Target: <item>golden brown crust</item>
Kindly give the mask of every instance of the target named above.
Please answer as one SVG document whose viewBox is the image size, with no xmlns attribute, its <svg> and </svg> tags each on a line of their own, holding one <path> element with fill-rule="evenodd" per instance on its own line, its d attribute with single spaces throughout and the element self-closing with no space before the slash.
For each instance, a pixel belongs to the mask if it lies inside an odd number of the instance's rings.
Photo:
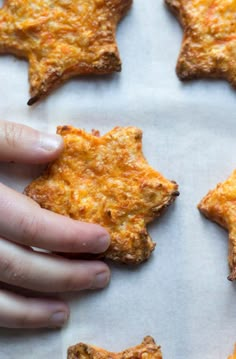
<svg viewBox="0 0 236 359">
<path fill-rule="evenodd" d="M 214 190 L 209 191 L 207 195 L 202 199 L 198 206 L 199 210 L 208 218 L 225 228 L 229 231 L 229 255 L 228 259 L 231 272 L 228 278 L 230 280 L 236 280 L 236 224 L 235 220 L 236 212 L 236 171 L 234 171 L 228 179 L 224 182 L 218 184 Z"/>
<path fill-rule="evenodd" d="M 144 338 L 143 342 L 139 345 L 135 347 L 130 348 L 122 352 L 118 353 L 113 353 L 97 347 L 81 343 L 70 347 L 68 349 L 67 359 L 135 359 L 139 358 L 140 359 L 162 359 L 162 355 L 160 347 L 156 345 L 152 337 L 149 336 Z"/>
<path fill-rule="evenodd" d="M 97 223 L 107 228 L 111 236 L 111 245 L 103 256 L 110 259 L 126 263 L 141 263 L 149 257 L 155 246 L 147 232 L 145 225 L 160 215 L 162 211 L 172 203 L 178 194 L 178 187 L 176 183 L 169 181 L 149 166 L 142 154 L 142 132 L 138 128 L 132 127 L 123 128 L 117 127 L 100 138 L 98 131 L 90 133 L 68 126 L 58 127 L 58 132 L 64 139 L 65 148 L 60 157 L 50 165 L 42 176 L 34 181 L 25 189 L 25 193 L 45 208 L 81 221 Z"/>
<path fill-rule="evenodd" d="M 176 13 L 184 29 L 184 35 L 180 54 L 178 60 L 176 69 L 178 77 L 182 80 L 187 80 L 202 77 L 226 78 L 234 86 L 236 86 L 236 60 L 235 56 L 236 44 L 236 28 L 235 21 L 236 1 L 206 0 L 166 0 L 167 5 Z"/>
<path fill-rule="evenodd" d="M 30 2 L 25 0 L 6 0 L 3 7 L 0 11 L 0 53 L 10 53 L 29 59 L 29 74 L 31 98 L 28 103 L 30 105 L 49 93 L 53 89 L 71 77 L 83 74 L 106 74 L 121 70 L 121 63 L 115 37 L 116 25 L 131 5 L 132 0 L 78 0 L 74 1 L 62 0 L 47 1 L 43 0 L 34 0 Z"/>
<path fill-rule="evenodd" d="M 175 15 L 178 16 L 180 15 L 180 1 L 178 0 L 165 0 L 166 4 Z"/>
</svg>

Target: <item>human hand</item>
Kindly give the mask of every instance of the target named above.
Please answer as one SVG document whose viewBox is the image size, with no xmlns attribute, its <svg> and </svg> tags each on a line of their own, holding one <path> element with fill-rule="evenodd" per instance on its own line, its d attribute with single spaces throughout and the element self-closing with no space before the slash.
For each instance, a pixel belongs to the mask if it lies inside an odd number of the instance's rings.
<svg viewBox="0 0 236 359">
<path fill-rule="evenodd" d="M 11 189 L 0 183 L 0 282 L 10 285 L 46 293 L 55 292 L 76 291 L 86 289 L 102 288 L 108 283 L 110 275 L 109 269 L 105 263 L 98 261 L 72 260 L 50 253 L 35 251 L 33 247 L 55 252 L 86 253 L 97 253 L 105 251 L 109 245 L 109 236 L 106 230 L 98 225 L 79 222 L 41 208 L 31 199 Z M 69 308 L 63 301 L 46 298 L 31 298 L 22 296 L 5 289 L 3 284 L 0 288 L 0 327 L 19 328 L 60 327 L 67 321 L 69 314 Z M 0 121 L 0 161 L 12 161 L 31 164 L 44 163 L 54 160 L 59 154 L 63 147 L 63 142 L 61 137 L 57 135 L 48 135 L 37 131 L 25 126 L 4 121 Z"/>
</svg>

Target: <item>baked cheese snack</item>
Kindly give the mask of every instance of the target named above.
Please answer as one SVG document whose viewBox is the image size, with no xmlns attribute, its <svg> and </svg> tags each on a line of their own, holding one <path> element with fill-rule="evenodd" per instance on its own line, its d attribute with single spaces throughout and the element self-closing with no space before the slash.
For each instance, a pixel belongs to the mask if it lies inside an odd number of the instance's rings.
<svg viewBox="0 0 236 359">
<path fill-rule="evenodd" d="M 175 199 L 178 194 L 178 187 L 176 183 L 168 180 L 155 170 L 149 166 L 142 153 L 142 131 L 134 127 L 117 127 L 100 138 L 99 131 L 94 131 L 90 134 L 81 129 L 77 129 L 70 126 L 62 126 L 56 131 L 64 138 L 64 151 L 56 161 L 50 164 L 42 176 L 35 180 L 25 189 L 25 193 L 44 208 L 81 221 L 96 223 L 103 226 L 109 231 L 111 238 L 111 245 L 102 256 L 117 261 L 125 263 L 141 263 L 149 257 L 155 246 L 147 232 L 146 225 L 161 214 Z"/>
<path fill-rule="evenodd" d="M 144 338 L 143 342 L 135 347 L 130 348 L 122 352 L 118 353 L 113 353 L 97 347 L 81 343 L 70 347 L 68 349 L 67 359 L 162 359 L 162 355 L 160 347 L 156 345 L 152 337 L 148 336 Z"/>
<path fill-rule="evenodd" d="M 99 74 L 106 74 L 121 70 L 121 62 L 115 38 L 116 25 L 131 5 L 132 0 L 48 0 L 5 0 L 0 12 L 0 53 L 9 53 L 29 59 L 29 76 L 31 97 L 27 104 L 31 105 L 47 94 L 66 80 L 76 75 Z"/>
<path fill-rule="evenodd" d="M 207 195 L 202 199 L 198 206 L 199 210 L 208 218 L 225 228 L 229 231 L 229 254 L 228 259 L 231 272 L 228 278 L 230 280 L 236 280 L 236 214 L 236 169 L 228 179 L 224 182 L 218 184 L 214 190 L 209 191 Z"/>
<path fill-rule="evenodd" d="M 172 9 L 179 19 L 183 27 L 184 33 L 183 42 L 177 65 L 177 73 L 180 79 L 184 80 L 202 77 L 226 78 L 234 86 L 236 86 L 236 58 L 235 54 L 236 48 L 236 24 L 235 20 L 236 0 L 169 0 L 165 0 L 168 6 Z"/>
</svg>

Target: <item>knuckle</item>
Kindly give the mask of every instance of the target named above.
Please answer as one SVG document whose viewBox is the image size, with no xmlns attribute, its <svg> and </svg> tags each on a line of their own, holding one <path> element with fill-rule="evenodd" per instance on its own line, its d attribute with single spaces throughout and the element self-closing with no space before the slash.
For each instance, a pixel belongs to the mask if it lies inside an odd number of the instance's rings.
<svg viewBox="0 0 236 359">
<path fill-rule="evenodd" d="M 15 324 L 15 326 L 19 328 L 23 328 L 28 326 L 30 322 L 29 313 L 25 311 L 24 311 L 20 313 L 14 318 Z"/>
<path fill-rule="evenodd" d="M 17 148 L 19 144 L 19 143 L 22 139 L 23 135 L 23 127 L 10 122 L 6 122 L 5 124 L 4 122 L 4 127 L 3 132 L 4 130 L 4 135 L 5 141 L 8 146 L 12 148 Z"/>
<path fill-rule="evenodd" d="M 5 258 L 1 260 L 0 264 L 1 278 L 6 282 L 10 284 L 15 284 L 20 285 L 24 284 L 25 280 L 25 276 L 23 268 L 23 265 L 20 263 L 13 257 L 14 258 Z"/>
<path fill-rule="evenodd" d="M 82 251 L 83 247 L 83 240 L 81 244 L 81 242 L 78 238 L 78 237 L 72 235 L 67 238 L 66 239 L 64 242 L 67 250 L 73 253 L 76 252 L 78 252 L 78 250 Z"/>
<path fill-rule="evenodd" d="M 65 277 L 61 279 L 61 289 L 64 291 L 72 291 L 76 289 L 78 285 L 76 285 L 75 276 L 70 275 L 66 275 Z"/>
<path fill-rule="evenodd" d="M 9 288 L 1 290 L 0 288 L 0 326 L 10 328 L 24 328 L 29 327 L 30 321 L 31 323 L 33 318 L 32 312 L 28 310 L 29 308 L 27 304 L 25 305 L 25 301 L 29 300 L 25 297 L 21 297 L 16 294 L 9 292 Z M 22 300 L 24 304 L 22 307 Z"/>
<path fill-rule="evenodd" d="M 87 248 L 87 241 L 83 239 L 83 235 L 79 232 L 77 226 L 74 226 L 74 223 L 70 223 L 73 225 L 67 226 L 67 230 L 62 233 L 61 232 L 60 243 L 60 249 L 63 251 L 75 253 L 73 252 L 81 252 L 86 250 Z M 65 222 L 65 226 L 67 225 Z"/>
<path fill-rule="evenodd" d="M 5 258 L 0 261 L 0 265 L 1 277 L 5 278 L 4 279 L 9 277 L 9 273 L 10 275 L 11 277 L 11 273 L 14 272 L 14 265 L 12 264 L 12 260 L 8 259 L 9 258 Z"/>
<path fill-rule="evenodd" d="M 22 237 L 22 242 L 26 243 L 27 244 L 33 244 L 38 237 L 40 231 L 38 221 L 35 216 L 27 217 L 29 216 L 22 216 L 19 221 L 19 226 Z"/>
<path fill-rule="evenodd" d="M 64 277 L 65 278 L 61 278 L 61 289 L 64 291 L 72 291 L 85 289 L 90 287 L 92 281 L 88 273 L 84 273 L 84 276 L 80 271 L 79 277 L 77 272 L 72 273 L 71 271 L 71 273 L 67 273 Z"/>
</svg>

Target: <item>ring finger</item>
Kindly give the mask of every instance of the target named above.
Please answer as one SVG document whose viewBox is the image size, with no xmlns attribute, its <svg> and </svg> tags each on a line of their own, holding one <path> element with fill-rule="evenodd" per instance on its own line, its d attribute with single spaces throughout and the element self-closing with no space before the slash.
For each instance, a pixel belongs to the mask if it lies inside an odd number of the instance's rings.
<svg viewBox="0 0 236 359">
<path fill-rule="evenodd" d="M 8 291 L 0 289 L 0 327 L 15 328 L 30 328 L 51 327 L 53 328 L 62 326 L 67 320 L 69 315 L 69 310 L 66 304 L 58 300 L 49 299 L 41 298 L 28 298 L 15 294 L 11 293 Z"/>
</svg>

